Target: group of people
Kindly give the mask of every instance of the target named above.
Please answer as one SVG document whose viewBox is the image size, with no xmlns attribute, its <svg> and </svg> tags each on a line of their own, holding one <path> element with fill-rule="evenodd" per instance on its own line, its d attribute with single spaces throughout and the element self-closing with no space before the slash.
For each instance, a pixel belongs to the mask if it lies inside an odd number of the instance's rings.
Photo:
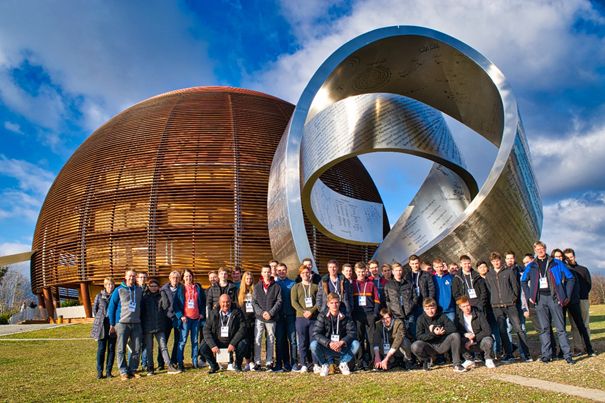
<svg viewBox="0 0 605 403">
<path fill-rule="evenodd" d="M 170 272 L 168 283 L 160 287 L 157 279 L 128 270 L 122 283 L 116 289 L 111 278 L 104 279 L 104 289 L 95 297 L 92 336 L 98 340 L 97 365 L 98 378 L 111 377 L 116 349 L 120 377 L 124 380 L 138 376 L 139 360 L 148 375 L 154 375 L 154 339 L 158 346 L 158 369 L 177 374 L 184 370 L 184 351 L 190 337 L 192 368 L 208 366 L 210 374 L 219 371 L 221 362 L 233 371 L 254 371 L 262 369 L 262 351 L 265 351 L 265 369 L 275 372 L 291 371 L 302 372 L 312 371 L 324 377 L 337 370 L 346 376 L 355 370 L 429 369 L 436 363 L 450 361 L 455 372 L 466 372 L 482 361 L 489 368 L 496 368 L 496 359 L 503 363 L 512 362 L 517 349 L 520 361 L 533 361 L 527 340 L 525 321 L 532 314 L 532 321 L 539 334 L 541 346 L 540 360 L 545 363 L 559 357 L 572 365 L 577 354 L 595 355 L 589 334 L 588 300 L 591 284 L 589 270 L 577 263 L 573 249 L 555 250 L 547 256 L 545 244 L 539 241 L 534 244 L 534 253 L 523 256 L 523 265 L 518 265 L 514 253 L 491 252 L 488 262 L 479 261 L 473 270 L 471 258 L 463 254 L 457 263 L 448 264 L 438 257 L 428 264 L 415 255 L 410 256 L 407 263 L 380 264 L 374 260 L 339 266 L 336 260 L 327 261 L 327 274 L 322 277 L 314 271 L 312 259 L 304 259 L 295 280 L 289 279 L 287 266 L 274 260 L 262 267 L 259 281 L 248 271 L 220 269 L 209 274 L 210 285 L 206 290 L 196 281 L 191 270 Z M 572 345 L 565 329 L 567 313 L 572 325 Z M 169 354 L 168 341 L 172 334 L 173 342 Z M 517 335 L 518 344 L 513 343 L 512 333 Z"/>
</svg>

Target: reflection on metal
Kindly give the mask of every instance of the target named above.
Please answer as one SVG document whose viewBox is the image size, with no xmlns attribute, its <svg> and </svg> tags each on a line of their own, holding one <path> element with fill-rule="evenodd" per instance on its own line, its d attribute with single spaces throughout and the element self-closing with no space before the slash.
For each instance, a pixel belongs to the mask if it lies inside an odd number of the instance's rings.
<svg viewBox="0 0 605 403">
<path fill-rule="evenodd" d="M 523 254 L 540 235 L 542 223 L 541 199 L 529 159 L 529 151 L 514 97 L 503 75 L 496 66 L 469 46 L 449 36 L 426 28 L 401 26 L 375 30 L 350 41 L 329 57 L 317 71 L 303 92 L 278 148 L 272 165 L 268 198 L 270 235 L 273 254 L 279 260 L 298 261 L 311 253 L 304 225 L 304 213 L 325 234 L 343 242 L 375 244 L 378 217 L 369 220 L 372 225 L 363 231 L 350 230 L 351 225 L 332 225 L 326 217 L 332 207 L 314 197 L 323 194 L 318 177 L 333 165 L 352 156 L 379 150 L 405 152 L 431 159 L 435 164 L 415 197 L 373 256 L 383 262 L 403 261 L 412 253 L 422 254 L 426 258 L 440 256 L 452 259 L 465 252 L 475 259 L 483 257 L 491 250 L 511 250 Z M 498 147 L 498 154 L 488 177 L 478 193 L 474 180 L 464 168 L 456 148 L 442 122 L 430 108 L 439 110 L 458 120 Z M 355 211 L 364 210 L 365 200 L 347 204 Z M 325 200 L 333 203 L 339 197 L 332 195 Z M 416 141 L 419 136 L 429 142 Z"/>
</svg>

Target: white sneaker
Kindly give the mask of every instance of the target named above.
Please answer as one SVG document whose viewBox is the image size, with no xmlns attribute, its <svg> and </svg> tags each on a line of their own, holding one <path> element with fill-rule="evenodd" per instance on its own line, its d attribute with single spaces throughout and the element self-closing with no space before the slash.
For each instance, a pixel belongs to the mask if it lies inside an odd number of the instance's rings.
<svg viewBox="0 0 605 403">
<path fill-rule="evenodd" d="M 329 375 L 329 365 L 327 364 L 325 364 L 321 366 L 320 372 L 320 376 L 324 377 Z"/>
<path fill-rule="evenodd" d="M 339 369 L 342 375 L 350 375 L 350 370 L 347 363 L 340 363 L 339 365 Z"/>
<path fill-rule="evenodd" d="M 302 365 L 304 366 L 301 366 L 298 372 L 303 373 L 307 373 L 308 371 L 308 367 L 306 365 Z"/>
<path fill-rule="evenodd" d="M 243 370 L 245 372 L 246 372 L 250 371 L 251 365 L 254 365 L 251 363 L 248 364 L 247 363 Z"/>
<path fill-rule="evenodd" d="M 322 367 L 317 364 L 314 364 L 313 371 L 314 374 L 319 374 L 321 371 Z"/>
<path fill-rule="evenodd" d="M 485 366 L 488 368 L 496 368 L 496 366 L 493 360 L 491 359 L 486 359 L 485 362 Z"/>
<path fill-rule="evenodd" d="M 227 371 L 235 371 L 235 369 L 232 363 L 229 363 L 227 367 Z"/>
<path fill-rule="evenodd" d="M 468 370 L 475 367 L 475 365 L 474 361 L 470 360 L 466 360 L 462 363 L 462 367 Z"/>
</svg>

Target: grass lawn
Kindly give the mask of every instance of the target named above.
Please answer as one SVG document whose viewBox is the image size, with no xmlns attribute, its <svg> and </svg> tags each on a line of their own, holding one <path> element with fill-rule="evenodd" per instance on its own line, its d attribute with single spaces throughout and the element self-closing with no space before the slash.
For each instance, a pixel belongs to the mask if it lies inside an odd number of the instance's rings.
<svg viewBox="0 0 605 403">
<path fill-rule="evenodd" d="M 119 401 L 177 400 L 182 401 L 315 401 L 441 401 L 445 400 L 490 401 L 526 401 L 581 400 L 566 395 L 542 391 L 492 379 L 493 374 L 502 373 L 519 375 L 573 385 L 605 390 L 605 354 L 592 358 L 583 358 L 573 367 L 559 361 L 546 365 L 537 363 L 503 365 L 492 371 L 482 367 L 463 374 L 454 373 L 449 366 L 435 369 L 427 373 L 422 371 L 377 373 L 355 373 L 348 377 L 337 375 L 321 378 L 315 374 L 227 373 L 208 375 L 206 369 L 192 370 L 176 375 L 161 373 L 154 377 L 142 377 L 124 383 L 117 378 L 97 380 L 95 365 L 96 344 L 95 340 L 74 340 L 70 341 L 39 340 L 35 341 L 0 341 L 0 401 L 56 401 L 60 400 Z M 86 338 L 92 325 L 84 324 L 7 336 L 3 338 Z M 591 307 L 591 325 L 593 342 L 598 352 L 605 352 L 605 305 Z M 536 332 L 529 332 L 534 356 L 538 354 Z"/>
</svg>

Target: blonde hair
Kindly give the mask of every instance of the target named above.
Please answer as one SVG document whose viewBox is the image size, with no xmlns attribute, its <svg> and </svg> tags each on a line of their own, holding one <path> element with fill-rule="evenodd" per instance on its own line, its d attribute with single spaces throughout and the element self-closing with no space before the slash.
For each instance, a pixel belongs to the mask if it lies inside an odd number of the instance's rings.
<svg viewBox="0 0 605 403">
<path fill-rule="evenodd" d="M 104 285 L 108 283 L 113 284 L 115 285 L 115 281 L 114 281 L 113 277 L 105 277 L 103 281 L 103 283 Z"/>
<path fill-rule="evenodd" d="M 254 277 L 251 271 L 247 271 L 243 273 L 238 294 L 238 304 L 240 307 L 244 306 L 245 301 L 247 293 L 254 294 Z M 246 281 L 248 275 L 253 279 L 250 285 L 246 285 Z"/>
</svg>

